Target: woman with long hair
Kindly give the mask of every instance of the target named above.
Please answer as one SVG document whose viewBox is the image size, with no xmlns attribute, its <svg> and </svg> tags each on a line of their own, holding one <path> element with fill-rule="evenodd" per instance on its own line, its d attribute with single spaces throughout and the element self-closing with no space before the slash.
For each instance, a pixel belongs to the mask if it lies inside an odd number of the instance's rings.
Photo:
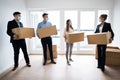
<svg viewBox="0 0 120 80">
<path fill-rule="evenodd" d="M 73 43 L 68 43 L 67 37 L 68 33 L 74 32 L 74 30 L 72 26 L 71 21 L 69 18 L 66 22 L 66 27 L 64 32 L 64 36 L 66 44 L 66 56 L 67 64 L 70 65 L 71 65 L 69 61 L 73 61 L 71 57 L 72 53 Z"/>
</svg>

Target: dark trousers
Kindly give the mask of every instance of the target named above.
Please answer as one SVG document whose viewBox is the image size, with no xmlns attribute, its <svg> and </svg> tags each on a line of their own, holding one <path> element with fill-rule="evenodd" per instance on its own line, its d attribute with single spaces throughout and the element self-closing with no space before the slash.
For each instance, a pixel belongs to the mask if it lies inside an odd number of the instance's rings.
<svg viewBox="0 0 120 80">
<path fill-rule="evenodd" d="M 98 67 L 104 68 L 106 59 L 106 45 L 97 45 L 98 51 Z"/>
<path fill-rule="evenodd" d="M 45 37 L 47 38 L 42 38 L 41 41 L 43 49 L 43 55 L 45 63 L 47 60 L 47 45 L 50 53 L 50 57 L 51 61 L 53 61 L 53 57 L 52 44 L 52 38 L 50 37 Z"/>
<path fill-rule="evenodd" d="M 27 51 L 26 44 L 25 40 L 20 40 L 22 41 L 15 41 L 12 43 L 14 51 L 14 66 L 17 67 L 18 65 L 19 56 L 20 48 L 22 49 L 26 63 L 27 64 L 29 64 L 30 63 Z"/>
</svg>

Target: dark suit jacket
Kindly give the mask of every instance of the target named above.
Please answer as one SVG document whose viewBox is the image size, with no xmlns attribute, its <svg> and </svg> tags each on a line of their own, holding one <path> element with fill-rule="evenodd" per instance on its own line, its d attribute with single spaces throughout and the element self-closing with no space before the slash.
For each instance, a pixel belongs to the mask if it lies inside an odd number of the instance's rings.
<svg viewBox="0 0 120 80">
<path fill-rule="evenodd" d="M 18 23 L 14 20 L 10 21 L 9 21 L 7 25 L 7 33 L 10 37 L 10 41 L 11 43 L 16 42 L 23 41 L 25 39 L 15 40 L 13 38 L 14 33 L 12 33 L 12 31 L 13 28 L 18 28 L 19 27 Z M 23 27 L 23 25 L 20 21 L 20 27 Z"/>
<path fill-rule="evenodd" d="M 111 38 L 114 39 L 114 33 L 111 27 L 111 24 L 110 23 L 106 23 L 106 21 L 103 27 L 102 32 L 109 32 L 107 31 L 111 32 Z M 100 32 L 99 29 L 101 25 L 100 23 L 99 26 L 98 24 L 95 32 L 95 33 L 99 33 Z"/>
</svg>

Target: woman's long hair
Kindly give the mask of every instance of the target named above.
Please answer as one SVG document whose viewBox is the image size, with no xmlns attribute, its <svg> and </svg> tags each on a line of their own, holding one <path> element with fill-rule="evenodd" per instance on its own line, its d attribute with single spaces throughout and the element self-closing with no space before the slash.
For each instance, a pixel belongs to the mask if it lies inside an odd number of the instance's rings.
<svg viewBox="0 0 120 80">
<path fill-rule="evenodd" d="M 68 22 L 72 21 L 69 19 L 66 21 L 66 31 L 69 32 L 69 26 L 72 30 L 73 29 L 72 25 Z"/>
</svg>

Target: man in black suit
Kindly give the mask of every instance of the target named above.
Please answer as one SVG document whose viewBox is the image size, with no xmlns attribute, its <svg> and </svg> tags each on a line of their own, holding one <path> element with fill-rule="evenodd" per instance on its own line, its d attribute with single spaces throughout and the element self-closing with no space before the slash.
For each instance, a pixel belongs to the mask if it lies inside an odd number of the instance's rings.
<svg viewBox="0 0 120 80">
<path fill-rule="evenodd" d="M 10 37 L 10 41 L 12 44 L 14 52 L 14 68 L 12 69 L 13 71 L 17 69 L 18 67 L 19 53 L 20 47 L 22 49 L 26 63 L 27 66 L 30 67 L 31 67 L 28 55 L 26 45 L 25 39 L 19 39 L 18 41 L 18 37 L 20 36 L 14 34 L 12 31 L 13 28 L 16 28 L 23 27 L 23 25 L 20 21 L 21 17 L 21 13 L 19 12 L 15 12 L 13 13 L 14 19 L 14 20 L 8 22 L 7 27 L 7 33 Z"/>
<path fill-rule="evenodd" d="M 107 18 L 107 15 L 106 14 L 102 14 L 100 17 L 100 22 L 102 22 L 98 25 L 97 26 L 95 33 L 109 32 L 111 32 L 111 36 L 109 40 L 110 42 L 111 43 L 114 38 L 114 34 L 112 28 L 111 29 L 111 25 L 112 24 L 108 23 L 105 22 Z M 104 65 L 105 67 L 106 53 L 106 49 L 107 45 L 97 45 L 98 51 L 98 68 L 100 68 L 104 73 L 105 68 Z"/>
</svg>

